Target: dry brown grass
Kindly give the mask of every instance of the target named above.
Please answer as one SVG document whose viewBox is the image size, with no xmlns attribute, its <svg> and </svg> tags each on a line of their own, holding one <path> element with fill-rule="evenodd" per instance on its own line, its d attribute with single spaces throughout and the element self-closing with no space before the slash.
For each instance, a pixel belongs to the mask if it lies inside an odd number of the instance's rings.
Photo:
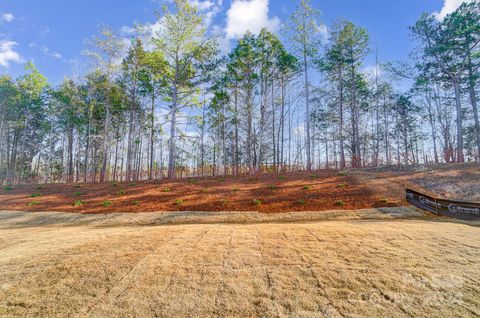
<svg viewBox="0 0 480 318">
<path fill-rule="evenodd" d="M 62 214 L 33 215 L 0 212 L 0 317 L 57 317 L 272 317 L 387 317 L 480 316 L 480 227 L 437 220 L 401 220 L 388 217 L 375 220 L 373 211 L 363 211 L 355 219 L 300 223 L 208 224 L 152 226 L 152 215 L 137 215 L 139 225 L 135 225 L 135 215 L 116 217 L 97 215 L 85 220 Z M 362 220 L 362 215 L 371 220 Z"/>
</svg>

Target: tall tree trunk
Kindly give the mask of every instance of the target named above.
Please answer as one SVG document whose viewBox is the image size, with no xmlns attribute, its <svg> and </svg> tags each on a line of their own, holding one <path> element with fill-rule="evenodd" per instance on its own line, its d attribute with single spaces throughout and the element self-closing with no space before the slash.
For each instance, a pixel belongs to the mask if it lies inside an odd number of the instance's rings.
<svg viewBox="0 0 480 318">
<path fill-rule="evenodd" d="M 173 89 L 173 95 L 171 111 L 170 130 L 169 151 L 168 174 L 168 179 L 175 179 L 175 171 L 176 139 L 176 116 L 177 110 L 178 104 L 177 106 L 178 90 L 175 82 Z"/>
<path fill-rule="evenodd" d="M 457 135 L 457 162 L 460 163 L 464 162 L 464 152 L 463 129 L 463 118 L 461 100 L 460 84 L 458 79 L 452 80 L 454 88 L 455 99 L 456 113 L 457 119 L 456 117 Z"/>
<path fill-rule="evenodd" d="M 235 140 L 234 151 L 234 166 L 235 164 L 234 171 L 234 175 L 239 175 L 239 127 L 238 106 L 238 87 L 236 82 L 235 84 L 234 101 L 234 105 L 235 119 L 234 117 L 235 125 L 234 131 L 235 137 L 234 135 Z"/>
<path fill-rule="evenodd" d="M 344 102 L 343 87 L 343 81 L 342 70 L 340 66 L 339 71 L 339 114 L 339 138 L 340 146 L 339 144 L 340 150 L 340 169 L 345 169 L 346 167 L 345 151 L 344 140 L 344 105 L 343 100 Z"/>
<path fill-rule="evenodd" d="M 304 68 L 305 86 L 305 120 L 306 142 L 306 150 L 307 170 L 311 172 L 311 138 L 310 133 L 311 135 L 310 128 L 310 96 L 309 77 L 308 72 L 309 70 L 307 52 L 307 45 L 306 40 L 304 40 L 303 47 L 303 64 Z"/>
<path fill-rule="evenodd" d="M 469 88 L 469 95 L 473 111 L 475 132 L 477 151 L 477 160 L 480 160 L 480 122 L 478 110 L 476 93 L 475 89 L 476 83 L 475 78 L 476 74 L 474 74 L 470 55 L 469 54 L 468 63 L 468 72 L 469 82 L 468 80 Z"/>
<path fill-rule="evenodd" d="M 69 183 L 73 182 L 73 132 L 74 129 L 71 125 L 68 129 L 67 140 L 68 163 L 67 174 L 67 183 Z"/>
<path fill-rule="evenodd" d="M 155 116 L 155 93 L 153 88 L 151 99 L 151 116 L 150 121 L 151 119 L 150 136 L 150 146 L 149 171 L 149 180 L 152 180 L 154 176 L 154 146 Z"/>
</svg>

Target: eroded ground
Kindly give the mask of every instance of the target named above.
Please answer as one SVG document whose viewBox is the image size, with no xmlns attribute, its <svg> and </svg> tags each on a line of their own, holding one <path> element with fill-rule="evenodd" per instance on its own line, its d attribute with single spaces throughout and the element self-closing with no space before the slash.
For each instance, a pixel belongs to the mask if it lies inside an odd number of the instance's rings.
<svg viewBox="0 0 480 318">
<path fill-rule="evenodd" d="M 342 220 L 340 212 L 333 213 L 331 219 L 313 222 L 233 224 L 227 222 L 204 224 L 149 225 L 149 220 L 161 219 L 165 214 L 111 215 L 90 215 L 83 218 L 57 213 L 43 215 L 8 212 L 0 212 L 0 316 L 7 317 L 290 317 L 479 317 L 480 310 L 480 227 L 435 219 L 398 219 L 405 211 L 392 210 L 392 215 L 368 210 L 349 213 Z M 179 219 L 192 216 L 186 213 L 176 215 Z M 204 214 L 205 219 L 223 214 Z M 210 223 L 198 219 L 197 223 Z M 349 219 L 355 213 L 357 218 Z"/>
</svg>

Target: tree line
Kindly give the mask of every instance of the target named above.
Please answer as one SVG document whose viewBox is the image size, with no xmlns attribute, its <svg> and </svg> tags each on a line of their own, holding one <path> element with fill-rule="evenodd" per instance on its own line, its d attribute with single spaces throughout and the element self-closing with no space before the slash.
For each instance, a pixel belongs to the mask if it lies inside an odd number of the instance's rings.
<svg viewBox="0 0 480 318">
<path fill-rule="evenodd" d="M 327 41 L 320 36 L 319 12 L 306 0 L 301 0 L 285 27 L 284 39 L 264 28 L 259 34 L 246 32 L 229 54 L 220 54 L 217 39 L 208 28 L 202 16 L 188 0 L 176 0 L 159 12 L 155 31 L 139 24 L 127 42 L 107 26 L 91 39 L 85 53 L 91 63 L 89 71 L 83 77 L 66 79 L 59 85 L 51 85 L 32 63 L 27 63 L 25 74 L 15 79 L 0 75 L 0 183 L 43 182 L 81 182 L 154 179 L 318 169 L 325 168 L 339 169 L 427 163 L 480 161 L 480 127 L 477 98 L 480 58 L 480 2 L 466 2 L 440 22 L 428 14 L 422 15 L 410 29 L 418 46 L 412 53 L 410 60 L 402 63 L 380 63 L 367 29 L 341 18 L 330 27 Z M 376 62 L 369 72 L 364 71 L 366 58 L 374 55 Z"/>
</svg>

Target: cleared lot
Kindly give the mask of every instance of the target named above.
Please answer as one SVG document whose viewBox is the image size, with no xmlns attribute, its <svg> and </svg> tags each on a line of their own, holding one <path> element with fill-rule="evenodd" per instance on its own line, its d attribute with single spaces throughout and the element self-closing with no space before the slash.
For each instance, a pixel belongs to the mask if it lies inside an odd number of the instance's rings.
<svg viewBox="0 0 480 318">
<path fill-rule="evenodd" d="M 267 316 L 301 316 L 305 317 L 406 316 L 424 317 L 441 316 L 480 316 L 480 227 L 437 220 L 374 219 L 374 212 L 364 211 L 367 219 L 338 220 L 339 214 L 332 220 L 305 223 L 207 224 L 184 224 L 153 226 L 142 221 L 142 215 L 138 215 L 138 223 L 131 215 L 128 222 L 96 222 L 95 218 L 106 218 L 106 215 L 90 216 L 88 220 L 71 220 L 67 215 L 57 214 L 61 221 L 55 223 L 53 218 L 32 218 L 21 213 L 0 212 L 0 316 L 80 317 L 153 316 L 165 317 L 226 316 L 258 317 Z"/>
</svg>

